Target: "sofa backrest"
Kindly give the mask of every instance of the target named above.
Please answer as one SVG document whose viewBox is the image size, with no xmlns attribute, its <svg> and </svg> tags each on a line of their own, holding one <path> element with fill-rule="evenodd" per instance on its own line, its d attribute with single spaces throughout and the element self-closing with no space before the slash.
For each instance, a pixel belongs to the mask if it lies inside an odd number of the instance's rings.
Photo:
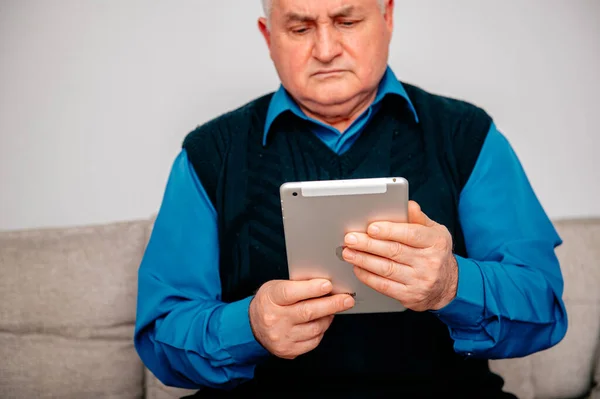
<svg viewBox="0 0 600 399">
<path fill-rule="evenodd" d="M 44 397 L 76 398 L 89 397 L 174 399 L 193 392 L 163 386 L 140 362 L 132 342 L 137 290 L 137 271 L 152 225 L 150 220 L 99 226 L 0 233 L 0 366 L 0 398 Z M 560 221 L 555 223 L 564 243 L 558 250 L 565 282 L 564 297 L 569 316 L 569 329 L 564 340 L 554 348 L 521 359 L 493 360 L 490 365 L 506 379 L 506 390 L 518 394 L 520 399 L 547 398 L 575 398 L 587 392 L 595 381 L 600 383 L 600 360 L 598 356 L 600 335 L 600 220 Z M 592 395 L 600 399 L 600 389 Z"/>
</svg>

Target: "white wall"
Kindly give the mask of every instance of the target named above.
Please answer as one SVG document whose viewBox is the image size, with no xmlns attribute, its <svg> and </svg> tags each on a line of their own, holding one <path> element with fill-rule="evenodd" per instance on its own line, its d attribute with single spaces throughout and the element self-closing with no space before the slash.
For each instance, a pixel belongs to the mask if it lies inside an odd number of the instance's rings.
<svg viewBox="0 0 600 399">
<path fill-rule="evenodd" d="M 82 224 L 146 217 L 158 209 L 171 163 L 178 151 L 182 139 L 193 127 L 268 91 L 276 89 L 278 81 L 255 23 L 260 10 L 259 0 L 51 0 L 0 0 L 0 230 Z M 486 108 L 515 147 L 547 212 L 554 218 L 600 215 L 600 130 L 596 125 L 600 111 L 600 0 L 397 0 L 396 25 L 390 64 L 402 79 L 439 93 L 466 99 Z"/>
</svg>

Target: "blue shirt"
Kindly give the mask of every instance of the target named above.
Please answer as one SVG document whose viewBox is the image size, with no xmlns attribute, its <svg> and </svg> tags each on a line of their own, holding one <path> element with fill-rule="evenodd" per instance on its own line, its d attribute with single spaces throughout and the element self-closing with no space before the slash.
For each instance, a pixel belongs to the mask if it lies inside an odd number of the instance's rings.
<svg viewBox="0 0 600 399">
<path fill-rule="evenodd" d="M 567 316 L 562 300 L 563 282 L 559 264 L 554 250 L 561 240 L 539 202 L 516 155 L 505 137 L 492 125 L 472 173 L 460 196 L 458 210 L 469 258 L 458 257 L 458 288 L 456 298 L 443 309 L 433 312 L 448 326 L 456 352 L 469 356 L 492 358 L 520 357 L 549 347 L 562 340 L 567 328 Z M 255 363 L 269 355 L 254 337 L 249 322 L 248 309 L 251 297 L 229 304 L 221 302 L 217 214 L 183 150 L 174 162 L 157 219 L 139 271 L 138 303 L 134 346 L 146 365 L 164 384 L 194 389 L 202 387 L 229 388 L 253 377 Z M 402 85 L 388 69 L 380 85 L 375 101 L 344 133 L 307 117 L 282 87 L 274 95 L 268 111 L 264 134 L 266 141 L 272 121 L 284 112 L 293 112 L 297 117 L 313 121 L 314 134 L 337 153 L 345 152 L 360 135 L 367 122 L 375 115 L 383 98 L 390 95 L 402 96 L 418 122 L 418 116 Z"/>
</svg>

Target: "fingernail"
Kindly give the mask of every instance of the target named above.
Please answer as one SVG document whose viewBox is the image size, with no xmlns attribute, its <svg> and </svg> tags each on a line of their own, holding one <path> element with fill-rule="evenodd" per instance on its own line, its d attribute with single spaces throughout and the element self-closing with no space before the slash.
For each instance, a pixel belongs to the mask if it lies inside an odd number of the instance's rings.
<svg viewBox="0 0 600 399">
<path fill-rule="evenodd" d="M 354 245 L 357 244 L 358 241 L 355 235 L 351 234 L 347 234 L 345 238 L 345 242 L 350 245 Z"/>
<path fill-rule="evenodd" d="M 380 233 L 380 229 L 379 227 L 375 225 L 371 225 L 369 228 L 368 233 L 371 235 L 375 236 Z"/>
<path fill-rule="evenodd" d="M 349 297 L 344 300 L 344 306 L 347 308 L 352 307 L 354 303 L 354 300 L 350 297 Z"/>
<path fill-rule="evenodd" d="M 328 281 L 322 284 L 322 290 L 324 291 L 328 291 L 331 287 L 331 282 Z"/>
</svg>

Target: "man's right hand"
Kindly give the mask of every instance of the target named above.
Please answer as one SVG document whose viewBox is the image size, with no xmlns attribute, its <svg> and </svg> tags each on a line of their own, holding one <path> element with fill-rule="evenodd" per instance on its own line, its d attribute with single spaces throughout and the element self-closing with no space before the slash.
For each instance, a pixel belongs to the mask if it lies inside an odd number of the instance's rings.
<svg viewBox="0 0 600 399">
<path fill-rule="evenodd" d="M 251 302 L 249 312 L 251 326 L 256 339 L 271 353 L 281 358 L 292 359 L 317 347 L 321 341 L 325 332 L 329 327 L 333 319 L 333 314 L 352 308 L 355 304 L 354 300 L 350 295 L 342 294 L 327 296 L 332 290 L 332 283 L 322 278 L 304 281 L 273 280 L 262 285 Z"/>
</svg>

